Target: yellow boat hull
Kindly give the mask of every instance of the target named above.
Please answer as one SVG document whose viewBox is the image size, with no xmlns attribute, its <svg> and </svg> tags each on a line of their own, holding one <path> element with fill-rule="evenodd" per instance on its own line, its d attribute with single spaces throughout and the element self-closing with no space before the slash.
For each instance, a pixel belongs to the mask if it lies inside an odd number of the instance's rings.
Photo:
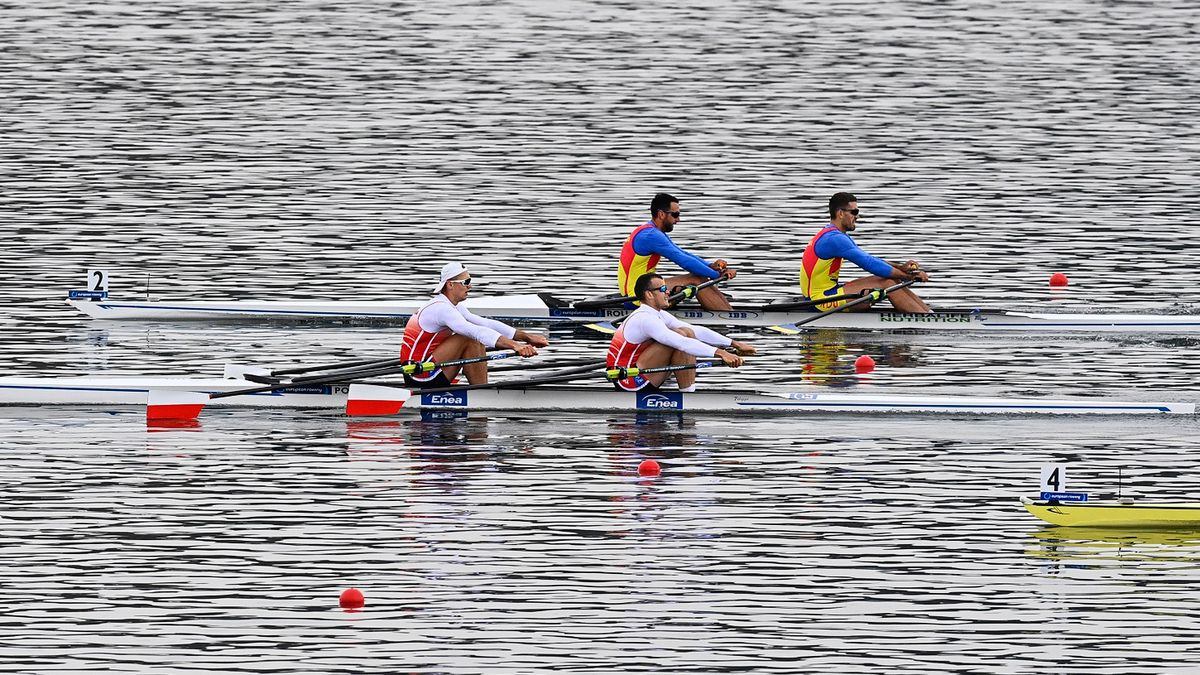
<svg viewBox="0 0 1200 675">
<path fill-rule="evenodd" d="M 1077 527 L 1169 529 L 1200 529 L 1200 503 L 1183 503 L 1149 504 L 1101 502 L 1079 502 L 1051 504 L 1022 498 L 1022 504 L 1033 515 L 1054 525 Z"/>
</svg>

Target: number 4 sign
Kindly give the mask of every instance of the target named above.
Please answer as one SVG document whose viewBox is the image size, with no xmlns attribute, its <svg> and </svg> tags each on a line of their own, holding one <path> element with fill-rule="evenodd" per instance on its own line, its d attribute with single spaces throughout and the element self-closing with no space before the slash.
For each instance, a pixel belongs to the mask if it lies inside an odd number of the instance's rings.
<svg viewBox="0 0 1200 675">
<path fill-rule="evenodd" d="M 1081 492 L 1068 492 L 1066 488 L 1066 465 L 1046 465 L 1041 468 L 1040 488 L 1042 500 L 1065 501 L 1075 501 L 1080 502 L 1087 501 L 1089 494 Z"/>
<path fill-rule="evenodd" d="M 1066 469 L 1065 465 L 1057 465 L 1046 465 L 1041 467 L 1040 491 L 1045 492 L 1066 492 Z"/>
</svg>

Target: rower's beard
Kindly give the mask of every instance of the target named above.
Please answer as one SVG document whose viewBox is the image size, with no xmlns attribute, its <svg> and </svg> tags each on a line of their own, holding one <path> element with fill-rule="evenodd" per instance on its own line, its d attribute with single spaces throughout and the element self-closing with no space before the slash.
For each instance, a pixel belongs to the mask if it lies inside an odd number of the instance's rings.
<svg viewBox="0 0 1200 675">
<path fill-rule="evenodd" d="M 672 232 L 674 228 L 674 224 L 665 223 L 662 228 L 663 233 L 668 233 Z"/>
</svg>

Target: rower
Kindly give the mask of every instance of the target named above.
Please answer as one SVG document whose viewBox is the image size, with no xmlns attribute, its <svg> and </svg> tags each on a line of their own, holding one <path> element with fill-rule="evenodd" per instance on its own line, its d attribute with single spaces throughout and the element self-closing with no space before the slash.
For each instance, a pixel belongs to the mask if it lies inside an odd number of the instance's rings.
<svg viewBox="0 0 1200 675">
<path fill-rule="evenodd" d="M 860 213 L 855 195 L 840 191 L 830 198 L 829 207 L 831 222 L 814 236 L 803 253 L 800 281 L 803 294 L 813 300 L 831 296 L 862 294 L 874 289 L 888 288 L 895 281 L 913 280 L 928 281 L 928 276 L 913 259 L 901 264 L 893 264 L 869 254 L 859 247 L 848 234 L 856 229 Z M 898 311 L 910 313 L 931 313 L 929 306 L 908 287 L 890 292 L 886 296 Z M 843 259 L 849 260 L 872 275 L 842 284 L 839 280 L 839 272 Z M 819 311 L 829 311 L 847 303 L 847 298 L 817 305 Z M 867 309 L 872 303 L 864 302 L 847 310 L 858 311 Z"/>
<path fill-rule="evenodd" d="M 661 275 L 651 272 L 640 275 L 634 285 L 634 295 L 641 305 L 625 319 L 611 341 L 606 359 L 608 368 L 627 368 L 633 366 L 641 369 L 695 364 L 697 357 L 718 358 L 731 368 L 741 366 L 744 360 L 738 355 L 716 347 L 731 346 L 741 354 L 755 354 L 755 349 L 751 346 L 731 339 L 706 328 L 685 323 L 666 310 L 669 304 L 668 288 Z M 616 388 L 629 391 L 658 389 L 671 372 L 658 372 L 614 380 Z M 680 392 L 695 391 L 695 369 L 682 369 L 674 372 Z"/>
<path fill-rule="evenodd" d="M 537 347 L 546 347 L 549 341 L 544 336 L 519 330 L 498 321 L 477 316 L 461 304 L 468 296 L 473 280 L 463 264 L 451 261 L 442 267 L 439 279 L 434 287 L 435 297 L 423 305 L 407 322 L 399 357 L 406 363 L 440 362 L 485 356 L 488 348 L 511 349 L 524 358 L 537 355 Z M 462 366 L 448 367 L 425 373 L 404 374 L 405 380 L 410 386 L 430 388 L 450 386 L 461 368 L 471 385 L 488 383 L 487 361 Z"/>
<path fill-rule="evenodd" d="M 667 235 L 680 220 L 681 214 L 679 202 L 674 196 L 664 193 L 658 193 L 653 197 L 650 208 L 652 216 L 651 220 L 635 229 L 625 241 L 621 250 L 618 273 L 619 289 L 623 296 L 633 296 L 633 284 L 643 274 L 656 271 L 657 262 L 664 256 L 686 270 L 688 274 L 672 277 L 665 280 L 670 289 L 681 288 L 724 276 L 729 279 L 736 277 L 736 270 L 727 267 L 725 260 L 718 260 L 712 263 L 679 248 Z M 703 308 L 711 310 L 726 311 L 732 309 L 728 300 L 714 285 L 697 291 L 696 297 Z"/>
</svg>

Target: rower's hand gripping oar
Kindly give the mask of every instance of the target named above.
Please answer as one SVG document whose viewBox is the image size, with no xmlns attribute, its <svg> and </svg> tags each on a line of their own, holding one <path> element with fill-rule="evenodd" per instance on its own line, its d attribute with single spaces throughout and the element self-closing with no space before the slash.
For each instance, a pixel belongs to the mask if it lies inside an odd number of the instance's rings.
<svg viewBox="0 0 1200 675">
<path fill-rule="evenodd" d="M 724 273 L 716 278 L 706 281 L 698 285 L 690 285 L 684 286 L 677 292 L 669 296 L 668 300 L 671 307 L 683 300 L 693 298 L 702 290 L 720 283 L 729 279 Z"/>
<path fill-rule="evenodd" d="M 827 311 L 818 313 L 805 319 L 790 324 L 771 326 L 767 329 L 786 334 L 796 334 L 800 333 L 799 327 L 819 320 L 829 315 L 837 313 L 865 303 L 875 302 L 886 298 L 888 294 L 913 285 L 919 281 L 916 279 L 910 279 L 883 289 L 873 289 L 857 299 Z"/>
<path fill-rule="evenodd" d="M 732 363 L 719 357 L 716 358 L 698 361 L 693 364 L 678 364 L 658 367 L 642 368 L 626 366 L 609 368 L 605 372 L 606 378 L 610 380 L 618 380 L 649 373 L 670 372 L 694 369 L 701 369 L 719 366 L 739 367 L 743 361 L 737 357 Z M 724 352 L 739 357 L 744 353 L 731 346 L 723 348 Z M 744 352 L 749 355 L 754 351 Z"/>
</svg>

